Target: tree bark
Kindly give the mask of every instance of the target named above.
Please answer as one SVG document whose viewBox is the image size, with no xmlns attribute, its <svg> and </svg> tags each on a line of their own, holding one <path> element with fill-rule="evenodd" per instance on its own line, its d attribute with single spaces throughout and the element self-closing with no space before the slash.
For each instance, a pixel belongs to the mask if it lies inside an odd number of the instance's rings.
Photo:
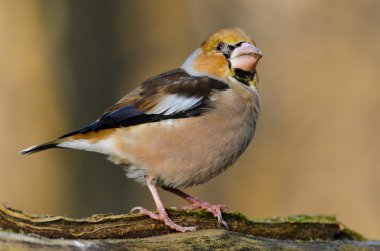
<svg viewBox="0 0 380 251">
<path fill-rule="evenodd" d="M 192 249 L 196 248 L 205 249 L 229 248 L 234 250 L 246 248 L 259 250 L 278 249 L 290 250 L 296 248 L 310 250 L 333 249 L 346 250 L 354 248 L 361 248 L 361 250 L 380 250 L 380 241 L 367 241 L 362 236 L 347 228 L 331 216 L 310 216 L 302 215 L 293 217 L 250 220 L 238 213 L 224 213 L 223 215 L 229 226 L 228 230 L 219 225 L 212 215 L 203 211 L 185 211 L 170 209 L 168 211 L 173 220 L 185 226 L 198 226 L 199 231 L 188 233 L 176 233 L 160 222 L 138 214 L 110 215 L 94 215 L 90 217 L 81 219 L 72 219 L 60 216 L 34 216 L 0 205 L 0 250 L 14 249 L 23 250 L 43 249 L 50 250 L 65 250 L 144 249 Z M 140 238 L 145 238 L 142 242 Z"/>
</svg>

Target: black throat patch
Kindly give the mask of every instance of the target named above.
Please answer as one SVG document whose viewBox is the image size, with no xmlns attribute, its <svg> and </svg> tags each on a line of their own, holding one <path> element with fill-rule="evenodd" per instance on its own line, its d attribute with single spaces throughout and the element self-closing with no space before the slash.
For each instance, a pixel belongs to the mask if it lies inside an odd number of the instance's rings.
<svg viewBox="0 0 380 251">
<path fill-rule="evenodd" d="M 233 70 L 233 77 L 237 80 L 245 85 L 250 86 L 250 82 L 251 84 L 253 80 L 256 72 L 250 72 L 246 71 L 236 68 L 231 70 Z"/>
</svg>

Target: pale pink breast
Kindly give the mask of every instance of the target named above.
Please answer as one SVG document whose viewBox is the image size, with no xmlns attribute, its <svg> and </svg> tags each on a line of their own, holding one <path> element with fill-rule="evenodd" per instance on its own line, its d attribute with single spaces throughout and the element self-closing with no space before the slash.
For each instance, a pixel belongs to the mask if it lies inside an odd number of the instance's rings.
<svg viewBox="0 0 380 251">
<path fill-rule="evenodd" d="M 252 95 L 250 102 L 244 102 L 242 96 L 229 89 L 214 96 L 217 104 L 214 109 L 198 117 L 168 120 L 140 125 L 132 128 L 118 129 L 114 134 L 116 153 L 111 159 L 116 162 L 123 163 L 131 163 L 131 167 L 127 171 L 127 175 L 144 183 L 144 175 L 151 175 L 157 178 L 158 185 L 163 185 L 177 187 L 184 187 L 203 183 L 221 172 L 236 161 L 252 139 L 258 114 L 258 109 Z"/>
</svg>

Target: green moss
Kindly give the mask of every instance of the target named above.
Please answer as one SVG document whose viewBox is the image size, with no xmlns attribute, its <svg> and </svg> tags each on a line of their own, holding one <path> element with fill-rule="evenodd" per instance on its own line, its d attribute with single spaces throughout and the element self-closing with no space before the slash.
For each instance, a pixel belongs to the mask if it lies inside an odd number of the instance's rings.
<svg viewBox="0 0 380 251">
<path fill-rule="evenodd" d="M 342 229 L 343 235 L 350 237 L 350 239 L 358 241 L 366 241 L 369 240 L 362 235 L 353 230 L 350 229 L 346 227 L 345 227 Z"/>
<path fill-rule="evenodd" d="M 0 231 L 6 233 L 14 233 L 14 231 L 10 229 L 6 229 L 0 228 Z"/>
<path fill-rule="evenodd" d="M 265 223 L 311 223 L 332 224 L 339 224 L 335 216 L 331 215 L 293 215 L 295 216 L 279 217 L 268 218 L 264 218 L 258 219 L 260 218 L 251 218 L 250 220 L 254 222 Z"/>
<path fill-rule="evenodd" d="M 182 215 L 187 217 L 190 216 L 202 218 L 208 218 L 213 219 L 214 217 L 208 212 L 204 210 L 189 210 L 185 211 L 171 208 L 169 209 L 167 209 L 168 214 L 175 216 L 180 216 Z"/>
</svg>

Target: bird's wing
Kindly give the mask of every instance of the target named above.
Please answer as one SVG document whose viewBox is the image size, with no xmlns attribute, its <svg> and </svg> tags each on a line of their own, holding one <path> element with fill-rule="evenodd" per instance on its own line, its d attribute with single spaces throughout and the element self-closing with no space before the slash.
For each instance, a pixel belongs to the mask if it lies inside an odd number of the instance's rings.
<svg viewBox="0 0 380 251">
<path fill-rule="evenodd" d="M 145 81 L 137 88 L 125 96 L 121 100 L 111 107 L 95 122 L 78 130 L 66 134 L 61 137 L 62 138 L 78 134 L 82 134 L 93 131 L 134 125 L 159 121 L 167 119 L 192 117 L 201 115 L 212 104 L 209 98 L 213 91 L 222 91 L 228 89 L 228 85 L 218 80 L 207 77 L 195 77 L 190 75 L 181 69 L 176 69 L 159 75 Z"/>
</svg>

